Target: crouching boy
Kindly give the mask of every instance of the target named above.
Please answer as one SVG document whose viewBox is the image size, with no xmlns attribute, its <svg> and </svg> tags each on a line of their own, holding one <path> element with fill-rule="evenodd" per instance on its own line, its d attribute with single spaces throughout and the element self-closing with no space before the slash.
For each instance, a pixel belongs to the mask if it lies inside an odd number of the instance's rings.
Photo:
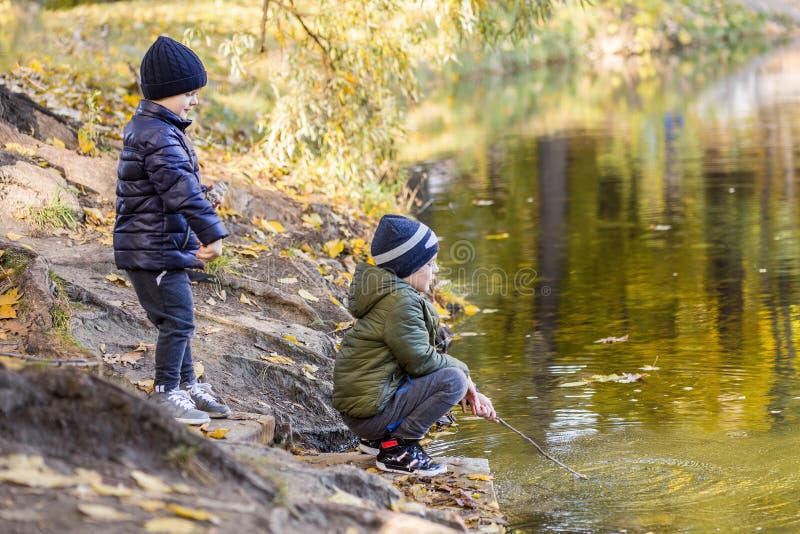
<svg viewBox="0 0 800 534">
<path fill-rule="evenodd" d="M 357 320 L 354 326 L 345 336 L 335 362 L 333 402 L 348 427 L 359 436 L 361 450 L 377 454 L 376 467 L 385 471 L 431 476 L 446 472 L 446 465 L 433 461 L 418 442 L 433 424 L 459 402 L 464 410 L 468 404 L 475 414 L 494 421 L 496 417 L 491 401 L 476 390 L 465 364 L 452 356 L 437 352 L 435 344 L 439 319 L 434 307 L 424 296 L 432 290 L 437 268 L 438 240 L 432 230 L 425 225 L 399 215 L 386 215 L 380 221 L 371 244 L 371 252 L 376 266 L 362 263 L 357 266 L 349 294 L 349 309 Z"/>
</svg>

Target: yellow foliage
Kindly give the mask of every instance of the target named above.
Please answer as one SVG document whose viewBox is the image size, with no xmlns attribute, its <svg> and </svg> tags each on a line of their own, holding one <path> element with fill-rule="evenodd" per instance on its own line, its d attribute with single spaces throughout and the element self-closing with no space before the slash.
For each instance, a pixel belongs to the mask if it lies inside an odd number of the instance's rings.
<svg viewBox="0 0 800 534">
<path fill-rule="evenodd" d="M 271 362 L 272 363 L 286 365 L 290 365 L 296 363 L 291 358 L 284 356 L 276 354 L 278 353 L 271 352 L 270 355 L 260 355 L 260 359 Z"/>
<path fill-rule="evenodd" d="M 78 506 L 79 511 L 94 521 L 105 521 L 109 522 L 114 521 L 127 521 L 135 519 L 133 515 L 121 512 L 112 507 L 97 504 L 83 503 L 79 503 Z"/>
<path fill-rule="evenodd" d="M 17 318 L 17 313 L 15 308 L 17 305 L 21 296 L 17 288 L 13 288 L 2 295 L 0 295 L 0 319 Z"/>
<path fill-rule="evenodd" d="M 318 229 L 322 226 L 323 222 L 321 217 L 318 213 L 312 213 L 308 214 L 302 215 L 303 225 L 304 226 L 314 229 Z"/>
<path fill-rule="evenodd" d="M 166 484 L 157 477 L 138 470 L 135 470 L 130 473 L 131 476 L 142 489 L 149 492 L 158 493 L 169 493 L 172 491 L 169 485 Z"/>
<path fill-rule="evenodd" d="M 470 304 L 465 306 L 464 307 L 464 313 L 469 316 L 475 315 L 476 314 L 480 311 L 480 307 Z"/>
<path fill-rule="evenodd" d="M 298 293 L 302 298 L 311 302 L 318 302 L 320 298 L 318 298 L 304 289 L 299 289 Z"/>
<path fill-rule="evenodd" d="M 330 240 L 325 243 L 322 248 L 327 253 L 330 258 L 336 258 L 344 249 L 344 242 L 341 240 Z"/>
<path fill-rule="evenodd" d="M 216 516 L 205 510 L 185 507 L 177 504 L 168 503 L 165 508 L 169 511 L 180 517 L 201 521 L 216 522 L 217 520 Z"/>
<path fill-rule="evenodd" d="M 147 533 L 180 534 L 191 534 L 196 532 L 196 528 L 195 523 L 181 518 L 165 517 L 158 518 L 154 518 L 147 521 L 144 526 Z"/>
<path fill-rule="evenodd" d="M 209 438 L 218 439 L 225 439 L 226 434 L 229 432 L 229 429 L 223 428 L 218 428 L 206 433 Z"/>
<path fill-rule="evenodd" d="M 493 480 L 493 476 L 489 474 L 474 473 L 472 474 L 467 475 L 467 478 L 471 480 L 491 481 Z"/>
</svg>

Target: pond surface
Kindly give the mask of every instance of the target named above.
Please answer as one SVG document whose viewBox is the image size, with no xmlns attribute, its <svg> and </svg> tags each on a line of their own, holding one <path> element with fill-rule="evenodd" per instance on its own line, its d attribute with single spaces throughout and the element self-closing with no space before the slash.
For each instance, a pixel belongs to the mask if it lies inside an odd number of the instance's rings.
<svg viewBox="0 0 800 534">
<path fill-rule="evenodd" d="M 489 457 L 501 503 L 515 529 L 528 532 L 800 531 L 800 393 L 796 355 L 800 335 L 800 49 L 791 47 L 747 60 L 669 60 L 660 66 L 644 65 L 634 74 L 596 76 L 578 71 L 529 73 L 512 80 L 467 81 L 450 89 L 441 108 L 426 110 L 412 142 L 426 151 L 407 155 L 427 160 L 415 169 L 430 176 L 419 194 L 425 205 L 419 216 L 442 237 L 441 272 L 482 311 L 455 324 L 460 338 L 450 352 L 468 363 L 480 388 L 492 398 L 500 416 L 591 480 L 579 480 L 538 454 L 532 446 L 500 425 L 463 417 L 456 433 L 442 436 L 428 447 L 432 453 Z M 643 374 L 631 383 L 597 378 L 622 373 Z M 628 342 L 596 343 L 599 339 L 626 336 Z"/>
</svg>

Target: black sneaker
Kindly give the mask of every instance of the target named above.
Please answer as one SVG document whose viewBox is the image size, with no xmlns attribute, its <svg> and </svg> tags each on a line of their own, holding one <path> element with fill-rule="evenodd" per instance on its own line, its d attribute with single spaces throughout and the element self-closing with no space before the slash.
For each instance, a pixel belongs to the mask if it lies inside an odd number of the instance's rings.
<svg viewBox="0 0 800 534">
<path fill-rule="evenodd" d="M 384 471 L 430 477 L 442 474 L 447 471 L 447 465 L 436 463 L 425 452 L 417 440 L 390 439 L 380 443 L 380 448 L 376 460 L 377 468 Z"/>
<path fill-rule="evenodd" d="M 364 453 L 375 456 L 379 453 L 380 449 L 381 440 L 372 440 L 360 439 L 358 447 L 359 450 Z"/>
</svg>

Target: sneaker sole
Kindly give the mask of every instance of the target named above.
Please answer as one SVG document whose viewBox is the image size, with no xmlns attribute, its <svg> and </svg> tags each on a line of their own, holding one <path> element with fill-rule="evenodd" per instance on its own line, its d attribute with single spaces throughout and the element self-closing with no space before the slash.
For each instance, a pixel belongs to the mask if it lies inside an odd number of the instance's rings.
<svg viewBox="0 0 800 534">
<path fill-rule="evenodd" d="M 210 418 L 218 419 L 221 418 L 227 418 L 230 414 L 230 412 L 221 413 L 217 412 L 219 413 L 206 412 Z"/>
<path fill-rule="evenodd" d="M 425 471 L 419 470 L 409 471 L 400 469 L 396 469 L 388 467 L 381 462 L 376 462 L 376 467 L 381 470 L 387 472 L 403 474 L 410 475 L 414 475 L 422 477 L 430 477 L 437 476 L 443 474 L 447 472 L 447 465 L 442 465 L 440 470 L 430 471 Z"/>
<path fill-rule="evenodd" d="M 370 447 L 370 446 L 363 444 L 359 444 L 357 448 L 362 452 L 369 455 L 375 456 L 379 453 L 379 449 Z"/>
<path fill-rule="evenodd" d="M 180 423 L 189 425 L 196 426 L 202 425 L 210 422 L 210 418 L 199 419 L 195 418 L 184 418 L 176 417 L 175 420 Z"/>
</svg>

